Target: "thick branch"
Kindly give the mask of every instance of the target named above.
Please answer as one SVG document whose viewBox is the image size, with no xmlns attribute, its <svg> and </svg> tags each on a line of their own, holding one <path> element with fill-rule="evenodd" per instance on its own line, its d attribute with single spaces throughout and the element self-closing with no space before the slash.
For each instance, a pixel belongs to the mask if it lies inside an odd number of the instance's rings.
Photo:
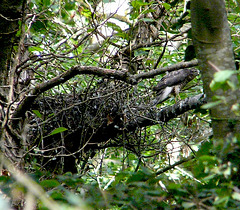
<svg viewBox="0 0 240 210">
<path fill-rule="evenodd" d="M 189 62 L 183 62 L 173 65 L 166 67 L 155 69 L 146 73 L 142 73 L 135 75 L 131 75 L 126 71 L 122 71 L 111 69 L 97 67 L 89 66 L 76 66 L 67 71 L 60 75 L 46 82 L 42 83 L 38 85 L 31 91 L 31 95 L 27 96 L 19 105 L 14 114 L 13 118 L 16 118 L 23 117 L 25 113 L 28 109 L 29 107 L 40 94 L 54 87 L 55 86 L 62 84 L 77 75 L 83 74 L 96 75 L 102 77 L 109 77 L 123 81 L 130 84 L 137 84 L 137 82 L 141 79 L 151 78 L 155 76 L 163 73 L 167 71 L 172 71 L 177 70 L 182 68 L 186 68 L 194 66 L 196 66 L 198 63 L 197 59 Z"/>
<path fill-rule="evenodd" d="M 16 118 L 23 117 L 25 112 L 28 110 L 29 106 L 33 104 L 34 100 L 42 93 L 58 85 L 62 84 L 75 76 L 79 74 L 84 74 L 95 75 L 105 77 L 111 77 L 124 81 L 128 83 L 132 83 L 128 80 L 127 76 L 126 71 L 116 71 L 116 70 L 97 67 L 89 66 L 76 66 L 67 71 L 60 75 L 46 82 L 44 82 L 38 85 L 31 91 L 31 95 L 27 96 L 19 105 L 15 112 L 13 117 Z"/>
<path fill-rule="evenodd" d="M 148 72 L 141 73 L 134 76 L 132 77 L 134 77 L 133 81 L 137 81 L 141 79 L 152 78 L 157 75 L 163 74 L 164 73 L 168 71 L 170 71 L 168 72 L 178 70 L 180 69 L 193 67 L 198 65 L 198 61 L 196 60 L 191 60 L 193 61 L 186 62 L 182 62 L 169 66 L 152 70 Z"/>
<path fill-rule="evenodd" d="M 186 112 L 187 111 L 197 108 L 204 104 L 206 102 L 205 97 L 203 94 L 199 94 L 199 95 L 180 101 L 176 104 L 172 106 L 168 107 L 165 108 L 159 111 L 157 109 L 153 111 L 149 112 L 142 116 L 137 117 L 131 121 L 126 125 L 122 127 L 121 123 L 117 120 L 107 126 L 107 122 L 97 129 L 95 133 L 91 137 L 91 142 L 94 148 L 96 149 L 97 147 L 95 143 L 107 142 L 109 139 L 113 139 L 117 137 L 122 134 L 124 130 L 128 132 L 134 131 L 138 128 L 140 127 L 144 127 L 153 125 L 158 124 L 162 122 L 166 122 Z M 69 136 L 66 142 L 70 141 L 72 145 L 74 137 L 75 136 L 79 136 L 78 132 Z M 74 146 L 73 151 L 75 151 L 77 147 L 78 146 Z M 67 149 L 71 151 L 70 147 Z M 115 118 L 118 119 L 118 117 Z"/>
<path fill-rule="evenodd" d="M 183 62 L 173 65 L 166 67 L 155 69 L 145 73 L 134 75 L 130 75 L 128 72 L 124 71 L 119 71 L 119 70 L 103 68 L 91 66 L 76 66 L 72 68 L 68 71 L 54 78 L 35 87 L 33 91 L 36 94 L 40 94 L 50 89 L 55 86 L 63 83 L 67 81 L 71 78 L 77 75 L 82 74 L 96 75 L 102 77 L 112 77 L 112 78 L 120 80 L 130 84 L 137 84 L 137 81 L 141 79 L 150 78 L 163 73 L 167 71 L 172 71 L 177 70 L 183 68 L 187 68 L 195 66 L 199 63 L 196 59 L 192 61 L 188 62 Z"/>
<path fill-rule="evenodd" d="M 187 98 L 184 100 L 182 100 L 172 106 L 167 106 L 169 107 L 164 108 L 159 112 L 152 112 L 154 111 L 149 112 L 144 116 L 138 117 L 128 124 L 127 129 L 131 131 L 132 130 L 134 130 L 138 127 L 144 127 L 152 125 L 157 124 L 160 122 L 167 122 L 172 119 L 186 112 L 187 111 L 194 109 L 202 105 L 207 102 L 206 101 L 204 94 L 200 94 L 193 97 Z"/>
</svg>

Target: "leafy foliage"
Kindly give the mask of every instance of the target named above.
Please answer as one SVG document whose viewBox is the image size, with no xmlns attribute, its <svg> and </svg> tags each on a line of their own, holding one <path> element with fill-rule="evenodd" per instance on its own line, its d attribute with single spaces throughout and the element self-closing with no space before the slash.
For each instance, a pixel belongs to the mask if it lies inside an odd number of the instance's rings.
<svg viewBox="0 0 240 210">
<path fill-rule="evenodd" d="M 128 119 L 134 119 L 148 111 L 156 109 L 148 105 L 155 96 L 150 89 L 160 80 L 161 76 L 146 80 L 144 79 L 135 86 L 127 85 L 113 79 L 81 74 L 60 85 L 53 88 L 43 94 L 48 104 L 44 104 L 37 109 L 33 108 L 29 114 L 30 126 L 34 127 L 31 135 L 37 134 L 25 153 L 25 170 L 44 190 L 47 195 L 64 209 L 200 209 L 217 209 L 240 208 L 239 176 L 239 160 L 240 138 L 236 137 L 222 140 L 211 139 L 211 131 L 208 113 L 205 110 L 225 102 L 223 97 L 200 108 L 186 113 L 168 122 L 158 122 L 151 126 L 141 127 L 127 133 L 124 126 Z M 19 89 L 19 99 L 24 89 L 46 82 L 77 65 L 103 67 L 108 69 L 125 70 L 134 75 L 162 67 L 166 67 L 182 61 L 187 57 L 187 49 L 191 44 L 190 21 L 189 10 L 185 10 L 183 1 L 165 1 L 160 5 L 154 1 L 134 0 L 123 3 L 129 6 L 126 15 L 119 15 L 111 5 L 112 1 L 68 1 L 32 0 L 28 6 L 30 17 L 25 24 L 25 33 L 28 57 L 21 56 L 18 67 L 19 72 L 31 71 L 30 77 L 34 75 L 23 89 Z M 44 165 L 50 162 L 64 158 L 66 153 L 57 157 L 64 149 L 63 139 L 72 133 L 80 127 L 75 123 L 84 120 L 78 140 L 84 139 L 80 148 L 75 148 L 78 153 L 71 155 L 77 164 L 77 173 L 54 171 L 52 166 L 51 170 Z M 40 198 L 28 199 L 29 188 L 19 183 L 13 175 L 8 171 L 0 177 L 0 187 L 3 194 L 10 199 L 13 206 L 19 207 L 24 198 L 27 204 L 32 202 L 38 209 L 47 209 L 46 204 Z M 124 113 L 119 120 L 121 133 L 115 138 L 96 143 L 96 149 L 85 150 L 92 137 L 102 125 L 111 126 L 116 119 L 113 114 L 116 107 Z M 236 61 L 240 54 L 238 32 L 239 34 L 239 19 L 237 3 L 231 0 L 226 4 L 231 30 Z M 211 84 L 213 90 L 234 88 L 240 89 L 231 83 L 231 76 L 235 71 L 225 71 L 217 72 Z M 203 92 L 199 75 L 180 94 L 181 100 Z M 80 103 L 86 112 L 76 115 L 79 119 L 70 119 L 65 116 L 72 112 L 80 113 L 78 108 L 69 109 Z M 158 105 L 160 109 L 175 104 L 176 99 L 171 98 L 162 104 Z M 45 147 L 49 136 L 54 136 L 55 140 L 53 147 Z M 195 159 L 175 164 L 194 154 Z M 0 208 L 8 204 L 1 197 Z M 73 100 L 62 100 L 66 95 L 71 95 Z M 49 158 L 46 162 L 39 158 L 42 154 Z M 52 119 L 56 126 L 52 128 L 48 123 Z M 239 114 L 238 104 L 232 110 Z M 68 119 L 67 125 L 61 123 L 61 119 Z M 138 106 L 143 109 L 138 112 L 134 112 Z M 52 104 L 60 104 L 61 110 Z M 45 126 L 37 131 L 41 124 Z M 66 161 L 59 168 L 66 166 Z M 115 133 L 116 126 L 111 130 Z M 49 111 L 43 111 L 47 106 Z"/>
</svg>

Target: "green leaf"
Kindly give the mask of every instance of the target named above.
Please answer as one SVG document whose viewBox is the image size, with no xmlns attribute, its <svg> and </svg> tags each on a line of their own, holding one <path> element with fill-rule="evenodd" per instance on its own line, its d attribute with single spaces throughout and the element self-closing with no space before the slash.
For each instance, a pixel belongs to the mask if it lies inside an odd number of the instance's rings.
<svg viewBox="0 0 240 210">
<path fill-rule="evenodd" d="M 32 30 L 37 31 L 41 32 L 39 31 L 45 32 L 46 28 L 47 21 L 37 20 L 34 22 L 33 23 L 31 29 Z"/>
<path fill-rule="evenodd" d="M 222 103 L 222 101 L 220 100 L 214 102 L 210 102 L 201 106 L 201 108 L 205 109 L 209 109 L 214 107 Z"/>
<path fill-rule="evenodd" d="M 215 205 L 218 205 L 223 203 L 223 205 L 227 203 L 229 201 L 229 197 L 227 196 L 222 197 L 220 198 L 221 197 L 216 197 L 215 201 L 214 202 Z"/>
<path fill-rule="evenodd" d="M 92 13 L 91 12 L 89 9 L 85 8 L 81 11 L 81 14 L 87 18 L 91 18 Z"/>
<path fill-rule="evenodd" d="M 214 75 L 214 81 L 217 82 L 224 82 L 228 79 L 234 74 L 237 72 L 234 70 L 224 70 L 222 71 L 216 72 Z"/>
<path fill-rule="evenodd" d="M 60 127 L 55 129 L 50 133 L 50 135 L 49 136 L 57 134 L 63 132 L 67 130 L 68 129 L 64 127 Z"/>
<path fill-rule="evenodd" d="M 214 156 L 206 155 L 201 155 L 203 156 L 199 157 L 200 162 L 201 161 L 214 162 L 214 164 L 217 160 L 218 159 Z"/>
<path fill-rule="evenodd" d="M 154 9 L 148 9 L 144 11 L 143 10 L 142 14 L 146 14 L 151 13 L 157 11 Z"/>
<path fill-rule="evenodd" d="M 183 201 L 182 206 L 187 209 L 192 207 L 195 206 L 195 203 L 191 202 L 184 202 Z"/>
<path fill-rule="evenodd" d="M 40 47 L 32 46 L 34 47 L 30 47 L 27 49 L 31 52 L 35 51 L 42 52 L 44 50 Z"/>
<path fill-rule="evenodd" d="M 229 87 L 233 90 L 235 90 L 237 88 L 236 84 L 232 82 L 229 80 L 228 79 L 227 83 Z"/>
<path fill-rule="evenodd" d="M 53 179 L 49 180 L 43 180 L 40 184 L 42 187 L 47 188 L 51 188 L 59 186 L 60 184 L 57 180 Z"/>
<path fill-rule="evenodd" d="M 126 40 L 129 40 L 129 37 L 127 33 L 123 32 L 119 32 L 115 34 L 116 36 L 122 38 Z"/>
<path fill-rule="evenodd" d="M 163 3 L 162 5 L 164 6 L 166 10 L 169 10 L 171 7 L 171 5 L 167 3 Z"/>
<path fill-rule="evenodd" d="M 216 176 L 216 174 L 211 174 L 207 176 L 204 177 L 204 179 L 203 177 L 201 181 L 204 182 L 208 182 L 213 180 Z"/>
<path fill-rule="evenodd" d="M 54 191 L 50 193 L 51 197 L 56 200 L 64 200 L 65 198 L 65 196 L 62 192 L 54 190 Z"/>
<path fill-rule="evenodd" d="M 156 21 L 150 18 L 143 18 L 142 21 L 149 22 L 154 22 Z"/>
<path fill-rule="evenodd" d="M 232 198 L 236 200 L 240 201 L 240 193 L 236 192 L 235 191 L 232 195 Z"/>
<path fill-rule="evenodd" d="M 229 87 L 233 89 L 235 89 L 235 84 L 234 84 L 229 80 L 230 78 L 233 74 L 238 73 L 234 70 L 225 70 L 217 72 L 214 75 L 214 77 L 210 84 L 210 87 L 212 91 L 214 91 L 221 88 L 221 89 L 225 90 L 229 89 Z"/>
<path fill-rule="evenodd" d="M 38 118 L 42 119 L 42 114 L 37 110 L 32 110 L 32 111 Z"/>
<path fill-rule="evenodd" d="M 121 26 L 120 28 L 117 24 L 116 24 L 112 22 L 107 22 L 107 26 L 113 29 L 114 30 L 119 31 L 117 32 L 122 32 Z"/>
<path fill-rule="evenodd" d="M 138 182 L 145 181 L 145 177 L 146 177 L 144 173 L 138 172 L 139 173 L 134 173 L 127 181 L 127 183 Z"/>
<path fill-rule="evenodd" d="M 88 31 L 86 32 L 90 33 L 94 31 L 96 29 L 92 28 L 90 28 L 86 30 Z"/>
<path fill-rule="evenodd" d="M 111 3 L 115 2 L 115 0 L 103 0 L 103 3 Z"/>
<path fill-rule="evenodd" d="M 43 0 L 43 5 L 47 7 L 49 6 L 51 2 L 49 1 L 51 0 Z"/>
<path fill-rule="evenodd" d="M 131 5 L 135 8 L 140 8 L 142 6 L 148 5 L 151 3 L 142 2 L 144 1 L 135 0 L 131 2 Z"/>
<path fill-rule="evenodd" d="M 202 143 L 201 146 L 197 152 L 197 156 L 200 157 L 204 155 L 208 155 L 212 149 L 213 147 L 213 142 L 211 141 L 206 141 Z"/>
</svg>

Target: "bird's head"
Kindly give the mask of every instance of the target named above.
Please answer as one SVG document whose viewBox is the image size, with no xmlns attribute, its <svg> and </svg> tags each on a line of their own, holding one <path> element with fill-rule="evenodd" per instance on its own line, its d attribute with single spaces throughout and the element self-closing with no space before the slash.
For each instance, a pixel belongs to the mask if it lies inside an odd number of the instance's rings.
<svg viewBox="0 0 240 210">
<path fill-rule="evenodd" d="M 189 71 L 189 79 L 193 80 L 191 79 L 195 78 L 198 74 L 199 76 L 200 71 L 198 69 L 192 68 L 193 69 L 188 69 Z"/>
<path fill-rule="evenodd" d="M 199 75 L 200 71 L 198 69 L 192 68 L 194 69 L 190 69 L 192 70 L 192 74 L 196 75 L 195 76 Z"/>
</svg>

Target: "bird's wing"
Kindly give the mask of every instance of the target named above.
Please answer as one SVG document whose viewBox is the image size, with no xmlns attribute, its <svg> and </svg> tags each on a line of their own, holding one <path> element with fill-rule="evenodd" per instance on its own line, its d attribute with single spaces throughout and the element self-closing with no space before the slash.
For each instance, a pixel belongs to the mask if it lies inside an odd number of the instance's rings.
<svg viewBox="0 0 240 210">
<path fill-rule="evenodd" d="M 160 91 L 160 90 L 165 88 L 167 87 L 171 87 L 179 84 L 185 80 L 188 74 L 189 73 L 185 70 L 181 69 L 181 70 L 171 72 L 164 76 L 159 82 L 153 89 L 155 91 Z"/>
<path fill-rule="evenodd" d="M 168 98 L 171 93 L 172 93 L 173 89 L 173 87 L 167 87 L 163 89 L 157 94 L 159 97 L 159 101 L 163 101 Z"/>
<path fill-rule="evenodd" d="M 159 82 L 153 89 L 155 91 L 157 91 L 157 96 L 154 104 L 156 105 L 157 104 L 161 102 L 166 100 L 169 96 L 170 94 L 174 92 L 175 89 L 177 95 L 178 94 L 179 94 L 180 89 L 181 89 L 197 75 L 199 74 L 198 70 L 194 69 L 182 69 L 180 70 L 171 72 L 164 76 Z"/>
<path fill-rule="evenodd" d="M 158 92 L 157 95 L 156 99 L 153 101 L 153 105 L 155 105 L 159 104 L 159 103 L 164 101 L 167 100 L 169 96 L 172 92 L 174 88 L 175 87 L 167 87 L 163 89 Z"/>
</svg>

